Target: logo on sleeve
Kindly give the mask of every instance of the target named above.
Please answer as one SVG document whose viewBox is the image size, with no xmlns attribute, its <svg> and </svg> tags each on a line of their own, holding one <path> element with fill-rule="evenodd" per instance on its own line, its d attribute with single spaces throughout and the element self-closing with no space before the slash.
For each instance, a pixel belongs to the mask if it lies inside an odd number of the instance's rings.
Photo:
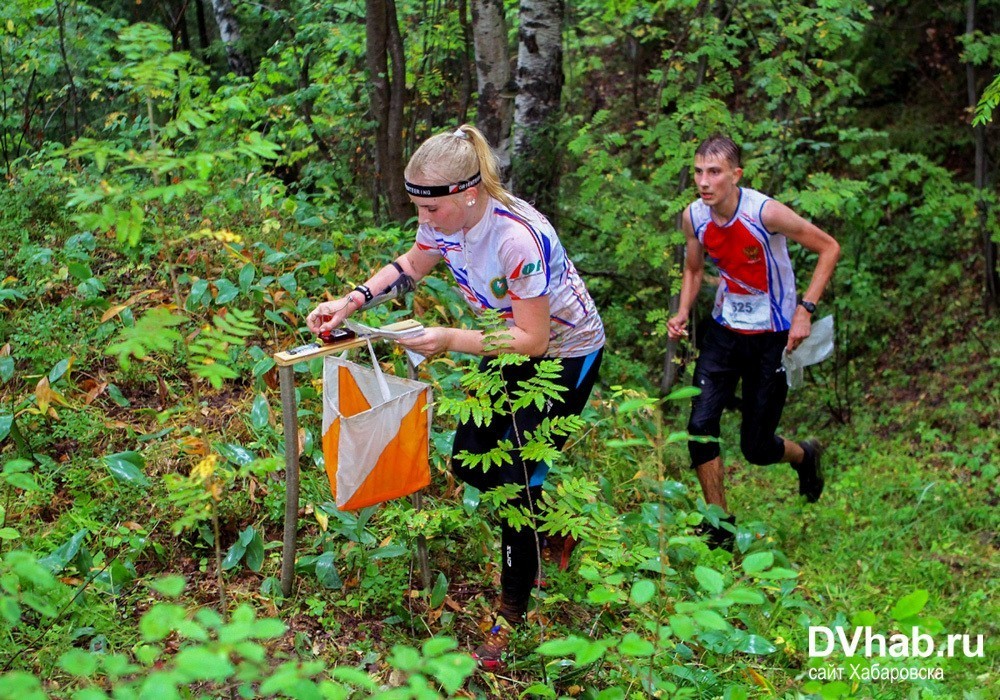
<svg viewBox="0 0 1000 700">
<path fill-rule="evenodd" d="M 508 294 L 508 283 L 506 278 L 502 276 L 493 279 L 490 283 L 490 290 L 497 299 L 501 299 Z"/>
<path fill-rule="evenodd" d="M 544 270 L 542 261 L 540 259 L 533 262 L 525 263 L 523 260 L 521 263 L 509 278 L 516 279 L 540 273 Z"/>
</svg>

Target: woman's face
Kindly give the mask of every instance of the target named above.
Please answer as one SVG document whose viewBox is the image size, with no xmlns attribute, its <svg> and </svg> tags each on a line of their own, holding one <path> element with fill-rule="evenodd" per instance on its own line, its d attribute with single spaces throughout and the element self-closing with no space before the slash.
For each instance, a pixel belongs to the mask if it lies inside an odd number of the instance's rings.
<svg viewBox="0 0 1000 700">
<path fill-rule="evenodd" d="M 419 224 L 428 225 L 444 234 L 451 235 L 470 227 L 467 221 L 471 208 L 467 202 L 474 201 L 475 193 L 475 187 L 464 192 L 442 197 L 416 197 L 410 194 L 410 200 L 416 205 Z"/>
</svg>

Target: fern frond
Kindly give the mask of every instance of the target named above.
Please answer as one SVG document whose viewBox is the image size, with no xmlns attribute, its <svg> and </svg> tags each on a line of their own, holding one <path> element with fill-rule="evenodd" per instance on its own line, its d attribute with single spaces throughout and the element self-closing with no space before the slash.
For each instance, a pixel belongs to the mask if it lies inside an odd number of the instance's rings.
<svg viewBox="0 0 1000 700">
<path fill-rule="evenodd" d="M 131 365 L 131 358 L 144 359 L 152 352 L 158 351 L 167 352 L 173 351 L 177 343 L 182 340 L 182 335 L 173 327 L 182 324 L 185 320 L 184 316 L 175 315 L 162 306 L 148 311 L 131 327 L 123 328 L 118 336 L 118 340 L 105 350 L 106 354 L 117 355 L 120 366 L 127 371 Z"/>
<path fill-rule="evenodd" d="M 208 380 L 214 388 L 219 389 L 226 379 L 234 379 L 240 375 L 232 365 L 231 347 L 244 347 L 247 338 L 255 334 L 259 329 L 254 312 L 230 308 L 225 315 L 219 314 L 213 317 L 213 325 L 205 327 L 190 346 L 190 356 L 189 369 L 192 374 Z"/>
</svg>

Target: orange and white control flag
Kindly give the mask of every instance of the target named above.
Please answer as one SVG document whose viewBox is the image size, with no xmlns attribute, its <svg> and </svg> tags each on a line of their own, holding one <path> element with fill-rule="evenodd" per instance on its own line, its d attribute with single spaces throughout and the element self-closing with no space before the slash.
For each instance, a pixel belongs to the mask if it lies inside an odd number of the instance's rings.
<svg viewBox="0 0 1000 700">
<path fill-rule="evenodd" d="M 326 468 L 336 505 L 341 510 L 354 510 L 414 493 L 430 483 L 428 454 L 431 417 L 431 387 L 424 383 L 383 373 L 372 351 L 373 368 L 368 368 L 339 357 L 327 356 L 324 367 L 324 387 L 323 448 Z"/>
</svg>

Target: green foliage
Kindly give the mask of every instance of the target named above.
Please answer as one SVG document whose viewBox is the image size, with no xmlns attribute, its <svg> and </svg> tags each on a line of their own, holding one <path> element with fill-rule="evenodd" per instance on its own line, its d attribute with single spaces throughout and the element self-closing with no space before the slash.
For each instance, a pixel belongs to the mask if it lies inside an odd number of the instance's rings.
<svg viewBox="0 0 1000 700">
<path fill-rule="evenodd" d="M 981 126 L 992 121 L 994 112 L 1000 104 L 1000 75 L 997 75 L 989 85 L 984 90 L 977 104 L 975 116 L 973 120 L 973 126 Z"/>
<path fill-rule="evenodd" d="M 233 358 L 230 352 L 231 347 L 242 349 L 247 339 L 259 331 L 254 313 L 229 307 L 226 314 L 218 314 L 213 317 L 213 325 L 204 329 L 190 345 L 190 368 L 193 374 L 209 380 L 213 387 L 220 388 L 225 380 L 237 378 L 240 374 L 233 366 Z"/>
<path fill-rule="evenodd" d="M 153 352 L 171 353 L 182 338 L 181 334 L 174 328 L 185 321 L 184 317 L 174 314 L 167 307 L 159 307 L 148 311 L 132 327 L 124 327 L 119 333 L 118 340 L 107 348 L 106 354 L 116 355 L 123 369 L 128 370 L 131 365 L 132 358 L 145 359 Z"/>
</svg>

